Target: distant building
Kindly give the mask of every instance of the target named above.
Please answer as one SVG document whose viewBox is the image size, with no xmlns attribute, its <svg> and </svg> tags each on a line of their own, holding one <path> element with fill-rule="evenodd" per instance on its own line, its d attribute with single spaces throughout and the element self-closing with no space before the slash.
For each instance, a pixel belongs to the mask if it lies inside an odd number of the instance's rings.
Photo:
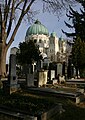
<svg viewBox="0 0 85 120">
<path fill-rule="evenodd" d="M 40 21 L 36 20 L 34 24 L 29 27 L 26 33 L 25 40 L 26 42 L 32 40 L 39 46 L 39 49 L 42 55 L 43 53 L 44 57 L 45 59 L 45 57 L 49 59 L 49 62 L 61 62 L 66 61 L 67 57 L 66 59 L 66 52 L 68 51 L 67 48 L 68 48 L 67 45 L 67 41 L 62 38 L 63 37 L 59 38 L 58 38 L 55 32 L 52 32 L 49 36 L 49 32 L 47 28 L 42 24 L 41 23 Z"/>
<path fill-rule="evenodd" d="M 25 42 L 34 41 L 34 43 L 38 45 L 39 47 L 39 49 L 43 58 L 43 60 L 37 62 L 35 61 L 33 65 L 32 63 L 33 72 L 36 71 L 43 69 L 46 69 L 46 71 L 49 67 L 49 71 L 51 70 L 55 70 L 55 77 L 60 73 L 62 75 L 68 76 L 66 75 L 70 73 L 71 72 L 67 71 L 69 67 L 69 62 L 70 64 L 69 60 L 71 53 L 72 47 L 72 43 L 67 40 L 64 40 L 61 36 L 59 39 L 56 33 L 57 32 L 52 32 L 50 35 L 48 30 L 43 24 L 42 25 L 40 21 L 36 20 L 33 25 L 30 26 L 27 30 L 25 38 Z M 10 54 L 16 54 L 16 53 L 18 49 L 19 48 L 13 47 L 11 50 Z M 50 75 L 50 72 L 47 73 Z"/>
</svg>

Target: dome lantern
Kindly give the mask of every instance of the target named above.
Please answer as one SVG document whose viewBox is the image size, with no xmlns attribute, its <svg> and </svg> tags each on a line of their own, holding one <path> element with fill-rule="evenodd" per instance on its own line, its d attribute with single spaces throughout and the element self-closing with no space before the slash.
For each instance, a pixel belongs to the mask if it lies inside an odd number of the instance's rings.
<svg viewBox="0 0 85 120">
<path fill-rule="evenodd" d="M 52 32 L 51 35 L 51 37 L 56 37 L 56 33 L 54 32 Z"/>
</svg>

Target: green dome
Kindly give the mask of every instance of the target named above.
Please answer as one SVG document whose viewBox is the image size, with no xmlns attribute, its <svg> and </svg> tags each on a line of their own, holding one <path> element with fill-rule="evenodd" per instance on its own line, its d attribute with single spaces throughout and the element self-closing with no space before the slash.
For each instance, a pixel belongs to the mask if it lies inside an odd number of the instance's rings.
<svg viewBox="0 0 85 120">
<path fill-rule="evenodd" d="M 54 32 L 52 32 L 51 35 L 51 37 L 56 37 L 56 33 Z"/>
<path fill-rule="evenodd" d="M 42 25 L 40 21 L 36 20 L 36 21 L 33 25 L 29 27 L 26 33 L 26 36 L 34 34 L 40 34 L 49 35 L 49 33 L 47 29 L 44 25 Z"/>
</svg>

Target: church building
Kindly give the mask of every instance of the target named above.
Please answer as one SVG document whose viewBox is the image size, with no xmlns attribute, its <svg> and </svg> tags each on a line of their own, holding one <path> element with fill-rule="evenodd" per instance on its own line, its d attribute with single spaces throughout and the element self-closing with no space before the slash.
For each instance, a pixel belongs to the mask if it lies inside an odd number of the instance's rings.
<svg viewBox="0 0 85 120">
<path fill-rule="evenodd" d="M 67 43 L 64 39 L 63 41 L 63 38 L 58 38 L 55 32 L 52 32 L 50 35 L 48 30 L 43 24 L 42 25 L 40 21 L 36 20 L 33 25 L 31 25 L 28 29 L 26 33 L 25 40 L 26 42 L 32 40 L 39 46 L 39 51 L 40 49 L 41 54 L 43 57 L 44 60 L 45 58 L 48 59 L 49 62 L 61 62 L 66 61 L 65 58 L 66 60 L 65 54 L 66 56 L 66 47 Z"/>
</svg>

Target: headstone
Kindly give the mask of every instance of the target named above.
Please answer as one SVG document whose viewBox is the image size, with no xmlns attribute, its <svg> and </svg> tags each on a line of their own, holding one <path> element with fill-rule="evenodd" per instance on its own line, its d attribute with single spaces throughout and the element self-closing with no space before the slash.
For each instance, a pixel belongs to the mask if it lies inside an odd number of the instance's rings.
<svg viewBox="0 0 85 120">
<path fill-rule="evenodd" d="M 19 87 L 19 86 L 16 74 L 16 52 L 15 48 L 13 49 L 12 47 L 11 51 L 9 65 L 9 71 L 8 80 L 4 81 L 3 84 L 3 89 L 5 93 L 9 93 L 10 94 L 17 91 Z"/>
<path fill-rule="evenodd" d="M 43 63 L 40 59 L 37 63 L 37 71 L 40 71 L 41 70 L 43 66 Z"/>
<path fill-rule="evenodd" d="M 29 87 L 34 86 L 34 74 L 27 74 L 27 86 Z"/>
<path fill-rule="evenodd" d="M 62 76 L 62 63 L 57 63 L 57 76 L 58 74 Z"/>
<path fill-rule="evenodd" d="M 38 71 L 38 87 L 45 85 L 46 85 L 47 82 L 48 72 L 47 70 L 40 70 L 42 71 Z"/>
<path fill-rule="evenodd" d="M 29 87 L 34 86 L 34 74 L 33 69 L 33 65 L 29 65 L 29 68 L 27 76 L 27 86 Z"/>
<path fill-rule="evenodd" d="M 16 55 L 12 54 L 11 53 L 10 58 L 9 71 L 10 80 L 10 84 L 17 84 L 16 71 Z"/>
<path fill-rule="evenodd" d="M 17 91 L 19 86 L 17 82 L 18 82 L 16 72 L 16 55 L 15 54 L 11 54 L 10 56 L 9 69 L 9 79 L 7 80 L 9 80 L 10 94 L 13 92 Z"/>
<path fill-rule="evenodd" d="M 50 80 L 53 80 L 55 77 L 55 70 L 51 70 L 50 73 Z"/>
</svg>

